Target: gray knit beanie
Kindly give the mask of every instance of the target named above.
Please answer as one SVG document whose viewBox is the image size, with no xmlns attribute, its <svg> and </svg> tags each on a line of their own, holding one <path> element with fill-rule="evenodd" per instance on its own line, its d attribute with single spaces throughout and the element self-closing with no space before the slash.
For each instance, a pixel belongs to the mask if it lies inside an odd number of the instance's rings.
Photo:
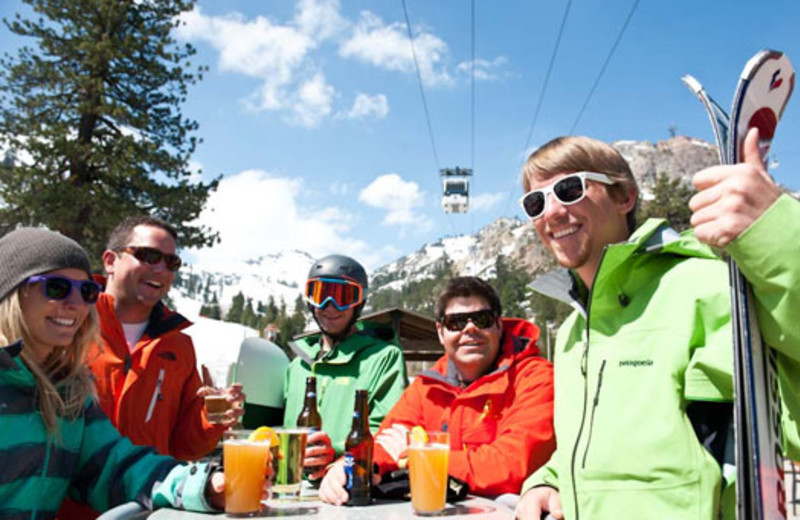
<svg viewBox="0 0 800 520">
<path fill-rule="evenodd" d="M 4 235 L 0 240 L 0 299 L 4 299 L 24 281 L 33 276 L 64 268 L 76 268 L 85 271 L 91 280 L 92 275 L 90 262 L 84 249 L 75 241 L 61 234 L 43 228 L 19 228 Z"/>
</svg>

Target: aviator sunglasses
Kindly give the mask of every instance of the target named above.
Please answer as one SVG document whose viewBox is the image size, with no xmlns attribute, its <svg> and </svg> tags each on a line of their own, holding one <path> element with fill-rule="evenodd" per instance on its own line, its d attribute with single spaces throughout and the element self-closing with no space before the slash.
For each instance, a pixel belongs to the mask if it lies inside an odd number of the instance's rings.
<svg viewBox="0 0 800 520">
<path fill-rule="evenodd" d="M 175 272 L 181 267 L 182 261 L 178 255 L 163 252 L 155 248 L 143 246 L 128 246 L 117 250 L 121 252 L 129 253 L 141 262 L 156 266 L 163 258 L 166 268 L 170 271 Z"/>
<path fill-rule="evenodd" d="M 28 284 L 41 283 L 45 297 L 51 300 L 64 300 L 68 298 L 75 287 L 78 290 L 85 303 L 92 304 L 97 301 L 101 289 L 100 285 L 93 281 L 87 280 L 75 280 L 63 276 L 53 275 L 39 275 L 28 278 L 26 282 Z"/>
<path fill-rule="evenodd" d="M 586 196 L 586 179 L 610 185 L 615 183 L 606 175 L 601 173 L 585 172 L 577 172 L 563 177 L 550 185 L 529 191 L 519 201 L 526 214 L 532 219 L 538 219 L 543 215 L 547 207 L 547 195 L 552 194 L 561 205 L 570 205 L 580 202 Z"/>
<path fill-rule="evenodd" d="M 323 278 L 311 278 L 306 282 L 305 297 L 306 302 L 316 308 L 321 309 L 325 307 L 330 301 L 338 311 L 343 311 L 358 305 L 363 302 L 364 293 L 363 288 L 359 283 L 350 280 L 333 278 Z"/>
<path fill-rule="evenodd" d="M 494 313 L 491 309 L 484 309 L 478 311 L 462 313 L 445 314 L 441 320 L 442 325 L 448 330 L 452 332 L 462 331 L 470 320 L 474 325 L 480 329 L 488 329 L 496 323 L 496 317 Z"/>
</svg>

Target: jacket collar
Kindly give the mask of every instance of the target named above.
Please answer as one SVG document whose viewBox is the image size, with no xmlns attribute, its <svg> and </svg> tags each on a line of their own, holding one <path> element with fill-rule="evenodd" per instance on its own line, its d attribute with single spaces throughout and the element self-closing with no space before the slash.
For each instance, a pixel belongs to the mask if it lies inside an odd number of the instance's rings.
<svg viewBox="0 0 800 520">
<path fill-rule="evenodd" d="M 336 364 L 347 364 L 361 351 L 377 343 L 390 342 L 396 339 L 394 333 L 391 328 L 371 323 L 358 322 L 356 325 L 357 331 L 343 340 L 334 348 L 320 359 L 327 363 Z M 293 352 L 311 365 L 317 360 L 322 346 L 321 342 L 322 334 L 316 334 L 290 343 Z"/>
<path fill-rule="evenodd" d="M 22 340 L 20 339 L 4 347 L 0 348 L 0 369 L 17 370 L 19 367 L 17 361 L 21 352 L 23 344 Z"/>
<path fill-rule="evenodd" d="M 144 333 L 146 337 L 155 338 L 160 337 L 172 332 L 179 332 L 193 324 L 181 314 L 169 310 L 162 302 L 158 302 L 151 311 Z M 96 305 L 99 314 L 102 334 L 107 337 L 113 336 L 117 333 L 122 334 L 120 322 L 114 310 L 114 298 L 109 293 L 101 293 Z M 114 319 L 109 319 L 112 315 Z"/>
<path fill-rule="evenodd" d="M 662 253 L 688 257 L 711 258 L 718 258 L 711 248 L 699 242 L 691 230 L 679 234 L 669 226 L 665 219 L 648 219 L 631 235 L 627 241 L 606 246 L 596 277 L 607 276 L 634 255 Z M 585 303 L 589 292 L 575 272 L 561 268 L 538 277 L 528 286 L 534 291 L 569 305 L 586 317 Z"/>
</svg>

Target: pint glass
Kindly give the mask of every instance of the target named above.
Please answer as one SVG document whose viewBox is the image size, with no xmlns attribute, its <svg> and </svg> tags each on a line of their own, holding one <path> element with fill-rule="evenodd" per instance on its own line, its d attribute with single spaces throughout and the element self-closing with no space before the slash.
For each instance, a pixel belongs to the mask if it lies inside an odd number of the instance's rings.
<svg viewBox="0 0 800 520">
<path fill-rule="evenodd" d="M 274 482 L 271 489 L 273 499 L 295 501 L 300 499 L 303 474 L 303 463 L 307 441 L 308 429 L 304 428 L 276 428 L 274 432 L 278 435 L 279 443 L 277 451 L 277 460 L 273 460 Z"/>
<path fill-rule="evenodd" d="M 223 438 L 223 454 L 225 481 L 225 512 L 231 516 L 253 516 L 261 510 L 261 500 L 265 489 L 267 465 L 270 458 L 270 440 L 249 440 L 250 430 L 225 431 Z"/>
<path fill-rule="evenodd" d="M 416 514 L 422 516 L 439 514 L 445 507 L 448 476 L 449 437 L 447 432 L 428 432 L 426 441 L 409 437 L 408 458 L 412 506 Z"/>
</svg>

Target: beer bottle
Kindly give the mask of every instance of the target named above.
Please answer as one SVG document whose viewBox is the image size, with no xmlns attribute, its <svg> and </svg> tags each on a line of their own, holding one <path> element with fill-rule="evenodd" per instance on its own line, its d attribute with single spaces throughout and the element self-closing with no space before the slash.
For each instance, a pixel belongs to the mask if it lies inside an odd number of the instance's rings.
<svg viewBox="0 0 800 520">
<path fill-rule="evenodd" d="M 304 405 L 297 419 L 297 427 L 305 427 L 309 429 L 309 433 L 313 433 L 322 429 L 322 422 L 317 405 L 316 379 L 313 375 L 306 378 L 306 389 Z M 311 474 L 319 469 L 314 467 L 304 467 L 304 475 L 307 480 Z"/>
<path fill-rule="evenodd" d="M 357 506 L 368 505 L 371 501 L 373 440 L 369 427 L 368 394 L 366 390 L 356 390 L 352 428 L 345 441 L 344 467 L 346 476 L 345 488 L 349 495 L 348 505 Z"/>
</svg>

